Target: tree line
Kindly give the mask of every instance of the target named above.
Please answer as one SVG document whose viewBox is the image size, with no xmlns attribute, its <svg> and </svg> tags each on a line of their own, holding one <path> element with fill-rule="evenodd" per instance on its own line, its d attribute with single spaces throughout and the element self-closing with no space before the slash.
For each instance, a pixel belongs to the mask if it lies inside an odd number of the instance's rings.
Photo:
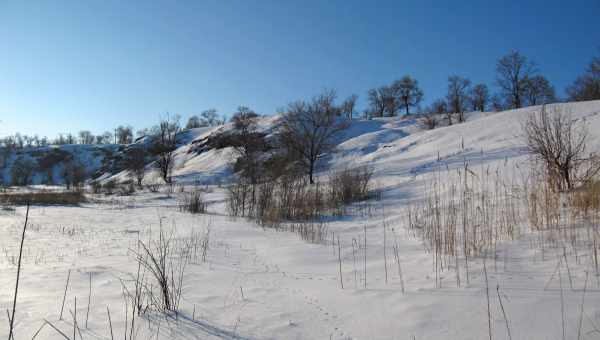
<svg viewBox="0 0 600 340">
<path fill-rule="evenodd" d="M 470 79 L 457 75 L 449 76 L 447 82 L 447 95 L 443 98 L 434 99 L 429 106 L 424 107 L 420 106 L 424 97 L 424 92 L 420 87 L 418 81 L 408 74 L 388 85 L 370 89 L 367 94 L 368 106 L 363 112 L 363 118 L 391 116 L 395 116 L 403 113 L 407 115 L 416 110 L 421 113 L 445 115 L 449 126 L 454 122 L 464 122 L 464 113 L 470 111 L 484 111 L 488 110 L 497 111 L 521 108 L 527 106 L 545 104 L 560 101 L 552 84 L 539 70 L 536 63 L 518 51 L 512 51 L 499 59 L 496 64 L 496 78 L 495 85 L 498 91 L 492 94 L 488 86 L 481 83 L 473 84 Z M 580 101 L 600 99 L 600 57 L 594 57 L 582 74 L 566 90 L 566 101 Z"/>
</svg>

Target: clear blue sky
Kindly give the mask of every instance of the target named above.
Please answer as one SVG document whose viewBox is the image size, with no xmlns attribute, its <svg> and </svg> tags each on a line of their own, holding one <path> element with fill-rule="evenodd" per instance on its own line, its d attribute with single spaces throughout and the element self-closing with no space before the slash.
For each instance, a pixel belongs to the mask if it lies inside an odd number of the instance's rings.
<svg viewBox="0 0 600 340">
<path fill-rule="evenodd" d="M 512 49 L 517 49 L 534 60 L 562 95 L 565 86 L 581 73 L 594 54 L 600 54 L 600 0 L 440 1 L 319 1 L 202 0 L 192 1 L 49 1 L 0 1 L 0 136 L 16 132 L 54 136 L 58 133 L 88 129 L 96 133 L 111 129 L 120 124 L 130 124 L 136 129 L 154 124 L 166 111 L 186 117 L 212 107 L 228 115 L 239 105 L 246 105 L 260 113 L 269 114 L 290 101 L 312 96 L 324 88 L 336 88 L 341 98 L 353 93 L 359 94 L 362 109 L 368 88 L 382 85 L 408 73 L 420 80 L 427 103 L 445 93 L 447 76 L 455 73 L 493 86 L 496 59 Z"/>
</svg>

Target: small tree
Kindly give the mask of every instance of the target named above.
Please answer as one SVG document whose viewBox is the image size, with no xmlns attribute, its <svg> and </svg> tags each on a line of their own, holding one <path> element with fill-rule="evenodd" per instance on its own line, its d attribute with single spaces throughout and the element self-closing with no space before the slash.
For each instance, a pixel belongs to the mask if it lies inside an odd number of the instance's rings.
<svg viewBox="0 0 600 340">
<path fill-rule="evenodd" d="M 489 100 L 489 92 L 487 86 L 484 84 L 478 84 L 473 86 L 470 92 L 470 100 L 474 111 L 479 111 L 483 112 L 486 110 L 487 104 Z"/>
<path fill-rule="evenodd" d="M 550 83 L 544 76 L 540 75 L 536 75 L 531 77 L 524 80 L 524 95 L 529 105 L 533 105 L 546 104 L 556 101 L 556 97 L 554 87 Z"/>
<path fill-rule="evenodd" d="M 368 91 L 368 100 L 370 109 L 369 110 L 370 116 L 379 117 L 383 117 L 384 113 L 386 110 L 386 99 L 385 99 L 387 91 L 387 87 L 379 87 L 381 88 L 372 89 Z"/>
<path fill-rule="evenodd" d="M 587 152 L 588 129 L 585 121 L 575 120 L 568 114 L 564 113 L 559 107 L 548 108 L 544 105 L 542 109 L 529 115 L 523 126 L 526 143 L 530 152 L 545 165 L 548 175 L 555 189 L 559 191 L 572 189 L 579 184 L 589 182 L 600 170 L 600 160 L 596 154 Z"/>
<path fill-rule="evenodd" d="M 468 99 L 468 91 L 471 83 L 469 79 L 454 75 L 448 78 L 448 89 L 447 98 L 450 111 L 457 114 L 459 122 L 465 122 L 464 113 Z"/>
<path fill-rule="evenodd" d="M 491 98 L 490 103 L 491 101 L 490 107 L 491 105 L 492 110 L 496 112 L 502 111 L 506 108 L 505 104 L 504 104 L 501 96 L 497 94 L 494 94 Z"/>
<path fill-rule="evenodd" d="M 438 124 L 438 120 L 436 114 L 432 112 L 426 112 L 419 120 L 419 122 L 422 128 L 429 130 L 432 130 L 436 128 Z"/>
<path fill-rule="evenodd" d="M 151 153 L 157 158 L 155 164 L 159 171 L 163 180 L 168 184 L 172 183 L 172 172 L 174 164 L 174 154 L 177 147 L 177 135 L 180 131 L 179 116 L 171 117 L 168 116 L 159 123 L 159 125 L 153 128 Z"/>
<path fill-rule="evenodd" d="M 191 129 L 198 128 L 205 126 L 202 122 L 198 116 L 194 115 L 189 118 L 185 128 L 187 129 Z"/>
<path fill-rule="evenodd" d="M 83 130 L 79 132 L 79 136 L 80 144 L 93 144 L 95 139 L 91 132 L 86 130 Z"/>
<path fill-rule="evenodd" d="M 25 186 L 30 184 L 33 174 L 37 167 L 37 163 L 32 159 L 23 157 L 18 157 L 14 162 L 11 169 L 11 176 L 13 185 L 20 186 Z"/>
<path fill-rule="evenodd" d="M 116 144 L 131 144 L 133 141 L 133 128 L 130 126 L 119 126 L 115 131 Z"/>
<path fill-rule="evenodd" d="M 314 174 L 316 165 L 319 159 L 327 152 L 334 148 L 333 138 L 344 129 L 347 127 L 346 122 L 338 120 L 335 113 L 339 112 L 334 103 L 336 97 L 335 93 L 332 89 L 331 91 L 326 91 L 315 97 L 310 102 L 300 101 L 289 104 L 286 112 L 282 117 L 279 132 L 279 139 L 282 145 L 288 149 L 288 153 L 296 155 L 301 166 L 305 169 L 306 173 L 309 177 L 310 183 L 314 183 Z"/>
<path fill-rule="evenodd" d="M 358 100 L 358 95 L 354 94 L 353 94 L 346 99 L 345 99 L 341 105 L 340 111 L 342 115 L 349 119 L 352 119 L 354 114 L 357 98 Z"/>
<path fill-rule="evenodd" d="M 521 108 L 523 105 L 523 100 L 525 88 L 525 81 L 533 76 L 535 72 L 535 64 L 531 62 L 523 55 L 516 51 L 512 51 L 500 59 L 499 59 L 496 66 L 497 78 L 497 83 L 511 108 Z"/>
<path fill-rule="evenodd" d="M 396 97 L 404 108 L 407 115 L 411 114 L 410 113 L 410 108 L 413 107 L 418 106 L 421 101 L 423 97 L 423 92 L 418 85 L 418 81 L 408 75 L 406 75 L 399 80 L 395 81 L 392 85 L 393 90 L 396 95 Z"/>
<path fill-rule="evenodd" d="M 146 159 L 147 153 L 145 149 L 141 147 L 136 147 L 129 150 L 126 154 L 126 168 L 135 176 L 138 187 L 142 188 L 142 182 L 145 176 Z"/>
<path fill-rule="evenodd" d="M 221 124 L 222 122 L 218 117 L 217 110 L 213 108 L 203 111 L 201 114 L 201 123 L 205 126 L 216 126 Z"/>
<path fill-rule="evenodd" d="M 84 166 L 79 162 L 75 160 L 71 160 L 73 161 L 68 161 L 65 165 L 63 172 L 63 176 L 65 184 L 68 189 L 75 188 L 79 188 L 83 185 L 86 178 L 86 171 Z"/>
<path fill-rule="evenodd" d="M 231 120 L 233 123 L 234 129 L 233 133 L 230 137 L 230 143 L 233 147 L 238 157 L 236 161 L 236 170 L 252 184 L 257 184 L 260 173 L 260 153 L 265 150 L 267 146 L 265 139 L 265 134 L 257 131 L 257 121 L 258 115 L 252 110 L 247 107 L 239 106 L 237 112 L 232 116 Z"/>
<path fill-rule="evenodd" d="M 600 57 L 595 57 L 590 63 L 585 73 L 576 79 L 573 85 L 569 86 L 567 89 L 567 93 L 571 101 L 583 101 L 600 99 Z"/>
</svg>

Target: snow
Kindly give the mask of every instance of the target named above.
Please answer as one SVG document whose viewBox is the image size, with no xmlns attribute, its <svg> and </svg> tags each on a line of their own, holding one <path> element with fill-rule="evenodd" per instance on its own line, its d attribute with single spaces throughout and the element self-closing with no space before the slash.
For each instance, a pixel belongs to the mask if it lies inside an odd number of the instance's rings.
<svg viewBox="0 0 600 340">
<path fill-rule="evenodd" d="M 508 162 L 527 167 L 524 143 L 519 134 L 521 121 L 535 107 L 496 113 L 472 113 L 464 123 L 428 131 L 422 130 L 413 118 L 388 118 L 353 122 L 336 143 L 337 152 L 323 159 L 320 175 L 325 176 L 329 170 L 364 165 L 373 167 L 376 186 L 384 193 L 382 202 L 370 202 L 372 214 L 360 214 L 358 205 L 350 208 L 351 214 L 329 221 L 327 228 L 340 238 L 344 289 L 340 288 L 337 250 L 330 244 L 309 244 L 293 233 L 262 228 L 247 219 L 226 217 L 224 190 L 213 184 L 204 195 L 210 203 L 208 214 L 193 215 L 179 211 L 176 205 L 180 194 L 138 192 L 131 196 L 98 197 L 90 203 L 72 207 L 33 206 L 30 211 L 16 315 L 16 339 L 30 339 L 46 319 L 69 335 L 73 328 L 70 314 L 77 296 L 77 318 L 85 339 L 111 339 L 106 310 L 109 306 L 115 337 L 123 337 L 125 317 L 121 280 L 129 280 L 138 268 L 131 254 L 139 239 L 147 239 L 160 228 L 173 228 L 179 236 L 210 229 L 210 245 L 206 262 L 196 261 L 187 267 L 180 316 L 177 320 L 154 313 L 137 320 L 136 339 L 488 339 L 487 299 L 482 260 L 471 262 L 470 283 L 457 289 L 452 272 L 442 273 L 442 288 L 433 288 L 431 256 L 424 251 L 422 242 L 407 230 L 402 222 L 407 202 L 417 198 L 433 170 L 461 168 L 466 160 L 472 167 L 499 167 Z M 488 259 L 487 266 L 493 339 L 509 338 L 497 293 L 502 299 L 513 339 L 562 339 L 561 293 L 565 308 L 566 338 L 576 338 L 588 259 L 569 257 L 573 290 L 563 272 L 562 290 L 557 279 L 550 280 L 556 266 L 556 255 L 550 250 L 544 256 L 530 245 L 535 233 L 527 232 L 520 239 L 501 243 L 496 261 Z M 227 149 L 191 153 L 193 142 L 204 139 L 215 130 L 197 129 L 182 137 L 176 155 L 175 179 L 181 184 L 227 182 L 233 153 Z M 11 308 L 16 269 L 15 261 L 26 208 L 0 210 L 0 310 Z M 586 119 L 590 128 L 590 150 L 600 149 L 600 101 L 591 102 L 559 104 L 577 119 Z M 600 290 L 597 277 L 590 276 L 585 298 L 582 340 L 595 338 L 594 328 L 600 321 Z M 388 248 L 388 283 L 385 279 L 382 226 L 385 218 L 389 226 L 387 238 L 398 242 L 406 293 L 402 292 L 396 264 Z M 366 278 L 364 272 L 365 248 L 358 249 L 355 271 L 352 241 L 363 244 L 366 225 Z M 62 322 L 59 317 L 68 270 L 72 270 Z M 61 339 L 60 335 L 45 326 L 38 339 Z M 88 327 L 83 327 L 86 319 L 90 274 L 93 282 Z M 277 117 L 261 119 L 261 129 L 269 132 Z M 7 327 L 0 327 L 0 337 L 7 337 Z M 91 157 L 86 164 L 95 164 Z"/>
</svg>

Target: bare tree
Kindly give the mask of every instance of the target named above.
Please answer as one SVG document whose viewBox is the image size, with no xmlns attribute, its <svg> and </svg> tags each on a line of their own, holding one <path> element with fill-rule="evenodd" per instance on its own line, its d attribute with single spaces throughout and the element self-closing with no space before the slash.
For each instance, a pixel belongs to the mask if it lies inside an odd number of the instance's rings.
<svg viewBox="0 0 600 340">
<path fill-rule="evenodd" d="M 120 126 L 116 128 L 115 133 L 116 144 L 131 144 L 133 141 L 133 128 L 130 126 Z"/>
<path fill-rule="evenodd" d="M 222 122 L 223 121 L 219 120 L 217 110 L 213 108 L 206 110 L 204 110 L 201 114 L 201 122 L 206 126 L 216 126 L 221 124 Z"/>
<path fill-rule="evenodd" d="M 342 102 L 341 107 L 341 114 L 345 116 L 346 118 L 351 119 L 352 119 L 354 114 L 357 98 L 358 100 L 358 95 L 354 94 L 353 94 L 347 98 Z"/>
<path fill-rule="evenodd" d="M 555 189 L 559 191 L 572 189 L 579 184 L 585 183 L 592 179 L 600 170 L 600 160 L 596 154 L 587 152 L 588 129 L 585 121 L 572 119 L 571 115 L 564 113 L 560 107 L 551 107 L 543 106 L 539 111 L 531 113 L 527 118 L 522 127 L 527 145 L 530 152 L 545 165 L 549 177 Z"/>
<path fill-rule="evenodd" d="M 521 54 L 517 51 L 512 51 L 500 59 L 499 59 L 496 66 L 497 78 L 497 83 L 511 108 L 521 108 L 523 105 L 523 101 L 525 86 L 525 80 L 532 77 L 535 72 L 535 64 L 529 61 L 527 57 Z"/>
<path fill-rule="evenodd" d="M 524 80 L 524 93 L 528 103 L 530 105 L 548 104 L 556 101 L 556 97 L 554 87 L 550 83 L 544 76 L 540 75 L 536 75 L 531 77 Z"/>
<path fill-rule="evenodd" d="M 448 108 L 447 101 L 444 99 L 436 99 L 431 105 L 431 109 L 430 111 L 437 114 L 438 115 L 446 115 L 446 119 L 449 126 L 451 126 L 453 122 L 452 121 L 452 113 Z"/>
<path fill-rule="evenodd" d="M 83 164 L 76 160 L 71 160 L 66 162 L 63 170 L 63 176 L 65 184 L 67 189 L 76 188 L 81 188 L 86 178 L 86 170 Z"/>
<path fill-rule="evenodd" d="M 397 99 L 404 108 L 407 115 L 411 114 L 410 113 L 410 107 L 418 106 L 421 101 L 423 97 L 423 92 L 418 85 L 418 81 L 408 75 L 406 75 L 400 79 L 394 82 L 391 87 L 396 95 Z"/>
<path fill-rule="evenodd" d="M 234 170 L 247 180 L 252 184 L 257 184 L 261 173 L 260 154 L 268 148 L 267 142 L 265 140 L 265 134 L 257 131 L 257 123 L 258 115 L 252 110 L 247 107 L 240 106 L 237 111 L 231 118 L 234 128 L 229 143 L 234 149 L 237 155 L 237 158 Z"/>
<path fill-rule="evenodd" d="M 458 122 L 465 122 L 464 113 L 468 99 L 468 91 L 471 83 L 469 79 L 454 75 L 448 78 L 448 87 L 447 98 L 449 106 L 449 111 L 458 115 Z"/>
<path fill-rule="evenodd" d="M 436 99 L 431 105 L 431 109 L 430 111 L 440 115 L 443 114 L 445 114 L 448 110 L 446 101 L 443 99 Z"/>
<path fill-rule="evenodd" d="M 504 104 L 501 96 L 497 94 L 494 94 L 491 98 L 490 102 L 492 103 L 490 104 L 493 111 L 497 112 L 502 111 L 505 109 L 505 104 Z"/>
<path fill-rule="evenodd" d="M 387 87 L 382 87 L 383 94 L 384 110 L 385 114 L 390 117 L 396 116 L 400 107 L 401 103 L 398 97 L 398 90 L 393 87 L 389 87 L 385 86 Z"/>
<path fill-rule="evenodd" d="M 438 124 L 437 115 L 433 112 L 428 112 L 423 114 L 423 115 L 419 120 L 420 126 L 425 129 L 430 130 L 432 130 L 436 128 Z"/>
<path fill-rule="evenodd" d="M 163 180 L 168 184 L 172 183 L 172 172 L 174 164 L 174 154 L 177 147 L 177 135 L 180 131 L 179 119 L 178 115 L 174 117 L 168 116 L 164 119 L 153 129 L 151 153 L 157 157 L 155 164 L 159 171 Z"/>
<path fill-rule="evenodd" d="M 483 112 L 486 110 L 487 104 L 489 100 L 489 92 L 487 86 L 484 84 L 478 84 L 473 86 L 470 92 L 470 100 L 474 111 L 479 111 Z"/>
<path fill-rule="evenodd" d="M 207 126 L 206 124 L 205 126 L 198 116 L 194 115 L 190 117 L 189 118 L 185 128 L 188 129 L 201 128 L 199 127 Z"/>
<path fill-rule="evenodd" d="M 304 101 L 298 101 L 288 105 L 286 112 L 282 117 L 279 132 L 279 139 L 282 145 L 288 149 L 290 153 L 298 155 L 298 160 L 301 166 L 305 169 L 311 183 L 314 183 L 314 174 L 316 165 L 319 159 L 327 152 L 334 148 L 333 138 L 344 129 L 347 127 L 347 123 L 336 118 L 336 113 L 338 110 L 335 106 L 334 102 L 336 97 L 334 90 L 325 91 L 308 102 Z"/>
<path fill-rule="evenodd" d="M 375 89 L 368 90 L 368 99 L 370 108 L 369 112 L 370 112 L 372 116 L 379 117 L 383 117 L 384 113 L 386 110 L 386 102 L 385 98 L 387 91 L 388 91 L 386 86 Z"/>
<path fill-rule="evenodd" d="M 66 136 L 65 144 L 75 144 L 75 137 L 70 133 L 69 132 Z M 22 143 L 23 142 L 18 142 L 21 144 L 20 147 L 22 147 Z"/>
<path fill-rule="evenodd" d="M 11 168 L 11 174 L 12 184 L 18 186 L 22 186 L 29 185 L 31 181 L 32 177 L 34 173 L 37 168 L 37 163 L 32 159 L 21 156 L 15 160 Z"/>
<path fill-rule="evenodd" d="M 86 130 L 83 130 L 79 132 L 79 136 L 80 144 L 93 144 L 95 139 L 91 132 Z"/>
<path fill-rule="evenodd" d="M 595 57 L 590 63 L 584 74 L 576 79 L 574 83 L 566 89 L 570 100 L 575 101 L 595 100 L 600 99 L 600 57 Z"/>
<path fill-rule="evenodd" d="M 139 187 L 142 188 L 142 182 L 145 176 L 146 161 L 147 151 L 142 147 L 135 147 L 127 150 L 125 157 L 126 167 L 134 176 Z"/>
</svg>

